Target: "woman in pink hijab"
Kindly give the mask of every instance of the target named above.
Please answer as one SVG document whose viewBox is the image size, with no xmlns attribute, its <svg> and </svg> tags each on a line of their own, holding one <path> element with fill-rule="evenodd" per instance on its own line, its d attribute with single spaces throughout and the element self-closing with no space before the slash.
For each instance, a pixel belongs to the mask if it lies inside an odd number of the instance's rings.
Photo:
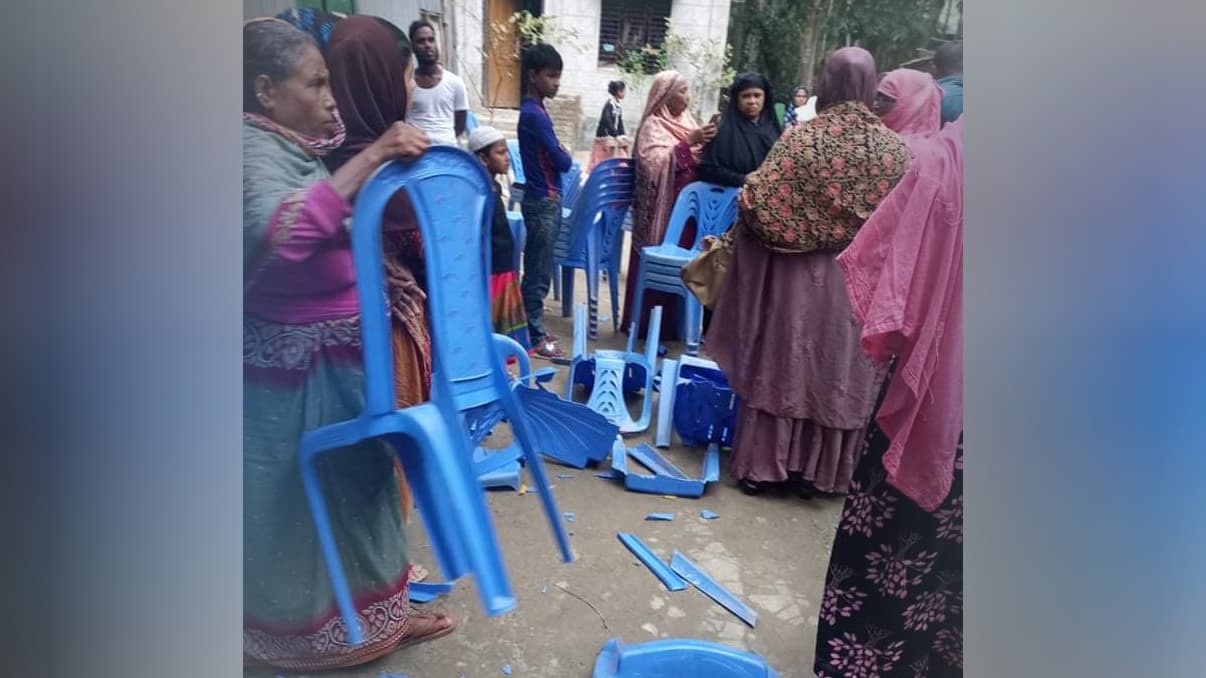
<svg viewBox="0 0 1206 678">
<path fill-rule="evenodd" d="M 873 109 L 887 127 L 904 137 L 907 143 L 912 139 L 923 138 L 937 133 L 941 126 L 941 104 L 943 92 L 930 75 L 913 69 L 901 68 L 888 73 L 879 84 Z"/>
<path fill-rule="evenodd" d="M 820 614 L 813 672 L 821 678 L 874 675 L 890 678 L 963 676 L 963 609 L 962 292 L 962 173 L 964 117 L 935 134 L 937 108 L 930 105 L 933 89 L 918 82 L 916 89 L 895 89 L 897 117 L 884 117 L 916 132 L 905 133 L 913 159 L 908 172 L 861 229 L 851 245 L 838 257 L 855 315 L 861 324 L 861 346 L 879 363 L 894 362 L 893 372 L 878 405 L 836 534 Z M 862 663 L 874 657 L 870 672 Z"/>
<path fill-rule="evenodd" d="M 717 134 L 715 120 L 701 127 L 689 111 L 690 93 L 687 79 L 676 71 L 663 71 L 654 77 L 643 115 L 634 140 L 634 157 L 636 161 L 636 184 L 632 210 L 633 218 L 632 239 L 621 327 L 627 330 L 633 319 L 632 305 L 641 248 L 661 243 L 667 228 L 669 216 L 679 192 L 696 178 L 696 168 L 704 146 Z M 664 309 L 662 327 L 668 330 L 679 327 L 675 310 L 678 297 L 669 294 L 651 291 L 645 294 L 641 317 L 642 333 L 648 326 L 648 313 L 654 306 L 661 305 Z M 684 240 L 695 235 L 684 232 Z"/>
</svg>

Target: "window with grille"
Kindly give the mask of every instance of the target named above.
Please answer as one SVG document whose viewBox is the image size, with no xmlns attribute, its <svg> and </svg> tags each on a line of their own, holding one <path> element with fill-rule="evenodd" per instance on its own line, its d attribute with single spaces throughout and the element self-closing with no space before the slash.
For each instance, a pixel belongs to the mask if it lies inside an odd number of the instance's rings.
<svg viewBox="0 0 1206 678">
<path fill-rule="evenodd" d="M 667 21 L 670 16 L 672 0 L 602 0 L 599 43 L 599 61 L 603 63 L 615 63 L 628 50 L 639 50 L 646 45 L 660 47 L 664 41 Z"/>
</svg>

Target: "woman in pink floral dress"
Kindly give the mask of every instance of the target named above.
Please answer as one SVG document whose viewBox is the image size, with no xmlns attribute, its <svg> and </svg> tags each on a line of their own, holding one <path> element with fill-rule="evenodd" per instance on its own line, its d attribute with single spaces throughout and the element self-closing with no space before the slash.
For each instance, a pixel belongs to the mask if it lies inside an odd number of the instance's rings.
<svg viewBox="0 0 1206 678">
<path fill-rule="evenodd" d="M 912 158 L 910 170 L 862 228 L 852 244 L 838 257 L 855 314 L 862 325 L 861 346 L 877 362 L 895 361 L 893 371 L 878 405 L 836 534 L 820 614 L 814 665 L 816 675 L 825 678 L 949 678 L 963 675 L 963 639 L 962 262 L 962 118 L 937 134 L 940 93 L 928 77 L 898 72 L 881 83 L 881 113 L 890 127 L 904 133 Z"/>
</svg>

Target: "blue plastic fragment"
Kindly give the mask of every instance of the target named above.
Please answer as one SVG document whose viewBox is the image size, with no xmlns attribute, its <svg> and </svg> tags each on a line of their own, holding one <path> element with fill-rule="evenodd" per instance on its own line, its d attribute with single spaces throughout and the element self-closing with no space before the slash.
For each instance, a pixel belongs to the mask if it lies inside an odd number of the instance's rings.
<svg viewBox="0 0 1206 678">
<path fill-rule="evenodd" d="M 557 475 L 559 479 L 570 479 L 575 477 L 574 474 L 565 473 L 561 473 Z"/>
<path fill-rule="evenodd" d="M 711 445 L 705 454 L 701 478 L 687 478 L 683 472 L 662 456 L 653 448 L 645 443 L 634 448 L 628 449 L 619 444 L 612 452 L 612 466 L 615 471 L 625 477 L 625 488 L 631 491 L 691 498 L 698 498 L 704 494 L 707 483 L 717 481 L 719 477 L 719 448 Z M 641 473 L 634 468 L 629 469 L 628 456 L 654 471 L 653 475 Z"/>
<path fill-rule="evenodd" d="M 604 645 L 595 664 L 591 678 L 679 678 L 686 675 L 695 678 L 779 678 L 778 674 L 758 655 L 715 643 L 692 639 L 681 638 L 658 640 L 627 647 L 619 638 L 613 638 Z"/>
<path fill-rule="evenodd" d="M 565 520 L 569 522 L 574 522 L 576 517 L 574 512 L 568 511 L 564 513 Z"/>
<path fill-rule="evenodd" d="M 595 477 L 603 479 L 615 479 L 621 477 L 613 470 L 603 472 L 597 473 L 596 472 Z"/>
<path fill-rule="evenodd" d="M 703 519 L 709 520 L 713 520 L 719 517 L 719 514 L 716 513 L 707 509 L 703 509 L 705 510 L 701 510 L 700 515 Z"/>
<path fill-rule="evenodd" d="M 680 591 L 686 589 L 686 582 L 676 574 L 663 562 L 637 537 L 630 533 L 621 532 L 617 534 L 621 542 L 654 574 L 658 577 L 669 591 Z"/>
<path fill-rule="evenodd" d="M 407 674 L 403 674 L 384 672 L 380 672 L 376 678 L 409 678 Z"/>
<path fill-rule="evenodd" d="M 645 516 L 645 521 L 672 521 L 676 518 L 674 513 L 650 513 Z"/>
<path fill-rule="evenodd" d="M 702 592 L 740 618 L 751 627 L 755 626 L 758 614 L 751 607 L 709 576 L 679 551 L 674 550 L 670 563 L 670 568 L 685 580 L 692 584 Z"/>
<path fill-rule="evenodd" d="M 508 664 L 509 665 L 504 665 L 502 668 L 502 672 L 503 674 L 508 676 L 512 675 L 512 667 Z"/>
<path fill-rule="evenodd" d="M 440 583 L 414 582 L 409 585 L 408 597 L 410 601 L 419 604 L 431 602 L 441 595 L 447 594 L 451 592 L 453 587 L 452 583 Z"/>
</svg>

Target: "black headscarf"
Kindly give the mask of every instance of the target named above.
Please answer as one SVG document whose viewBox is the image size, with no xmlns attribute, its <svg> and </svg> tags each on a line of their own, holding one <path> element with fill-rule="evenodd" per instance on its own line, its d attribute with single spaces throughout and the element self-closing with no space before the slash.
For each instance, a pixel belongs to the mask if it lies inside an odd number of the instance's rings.
<svg viewBox="0 0 1206 678">
<path fill-rule="evenodd" d="M 745 176 L 758 168 L 782 133 L 782 126 L 774 112 L 774 95 L 772 86 L 768 79 L 757 73 L 743 73 L 737 77 L 729 90 L 727 109 L 722 119 L 716 136 L 703 152 L 698 169 L 698 175 L 703 181 L 728 186 L 742 186 Z M 748 89 L 761 89 L 764 93 L 764 106 L 757 121 L 749 121 L 739 109 L 739 94 Z"/>
</svg>

